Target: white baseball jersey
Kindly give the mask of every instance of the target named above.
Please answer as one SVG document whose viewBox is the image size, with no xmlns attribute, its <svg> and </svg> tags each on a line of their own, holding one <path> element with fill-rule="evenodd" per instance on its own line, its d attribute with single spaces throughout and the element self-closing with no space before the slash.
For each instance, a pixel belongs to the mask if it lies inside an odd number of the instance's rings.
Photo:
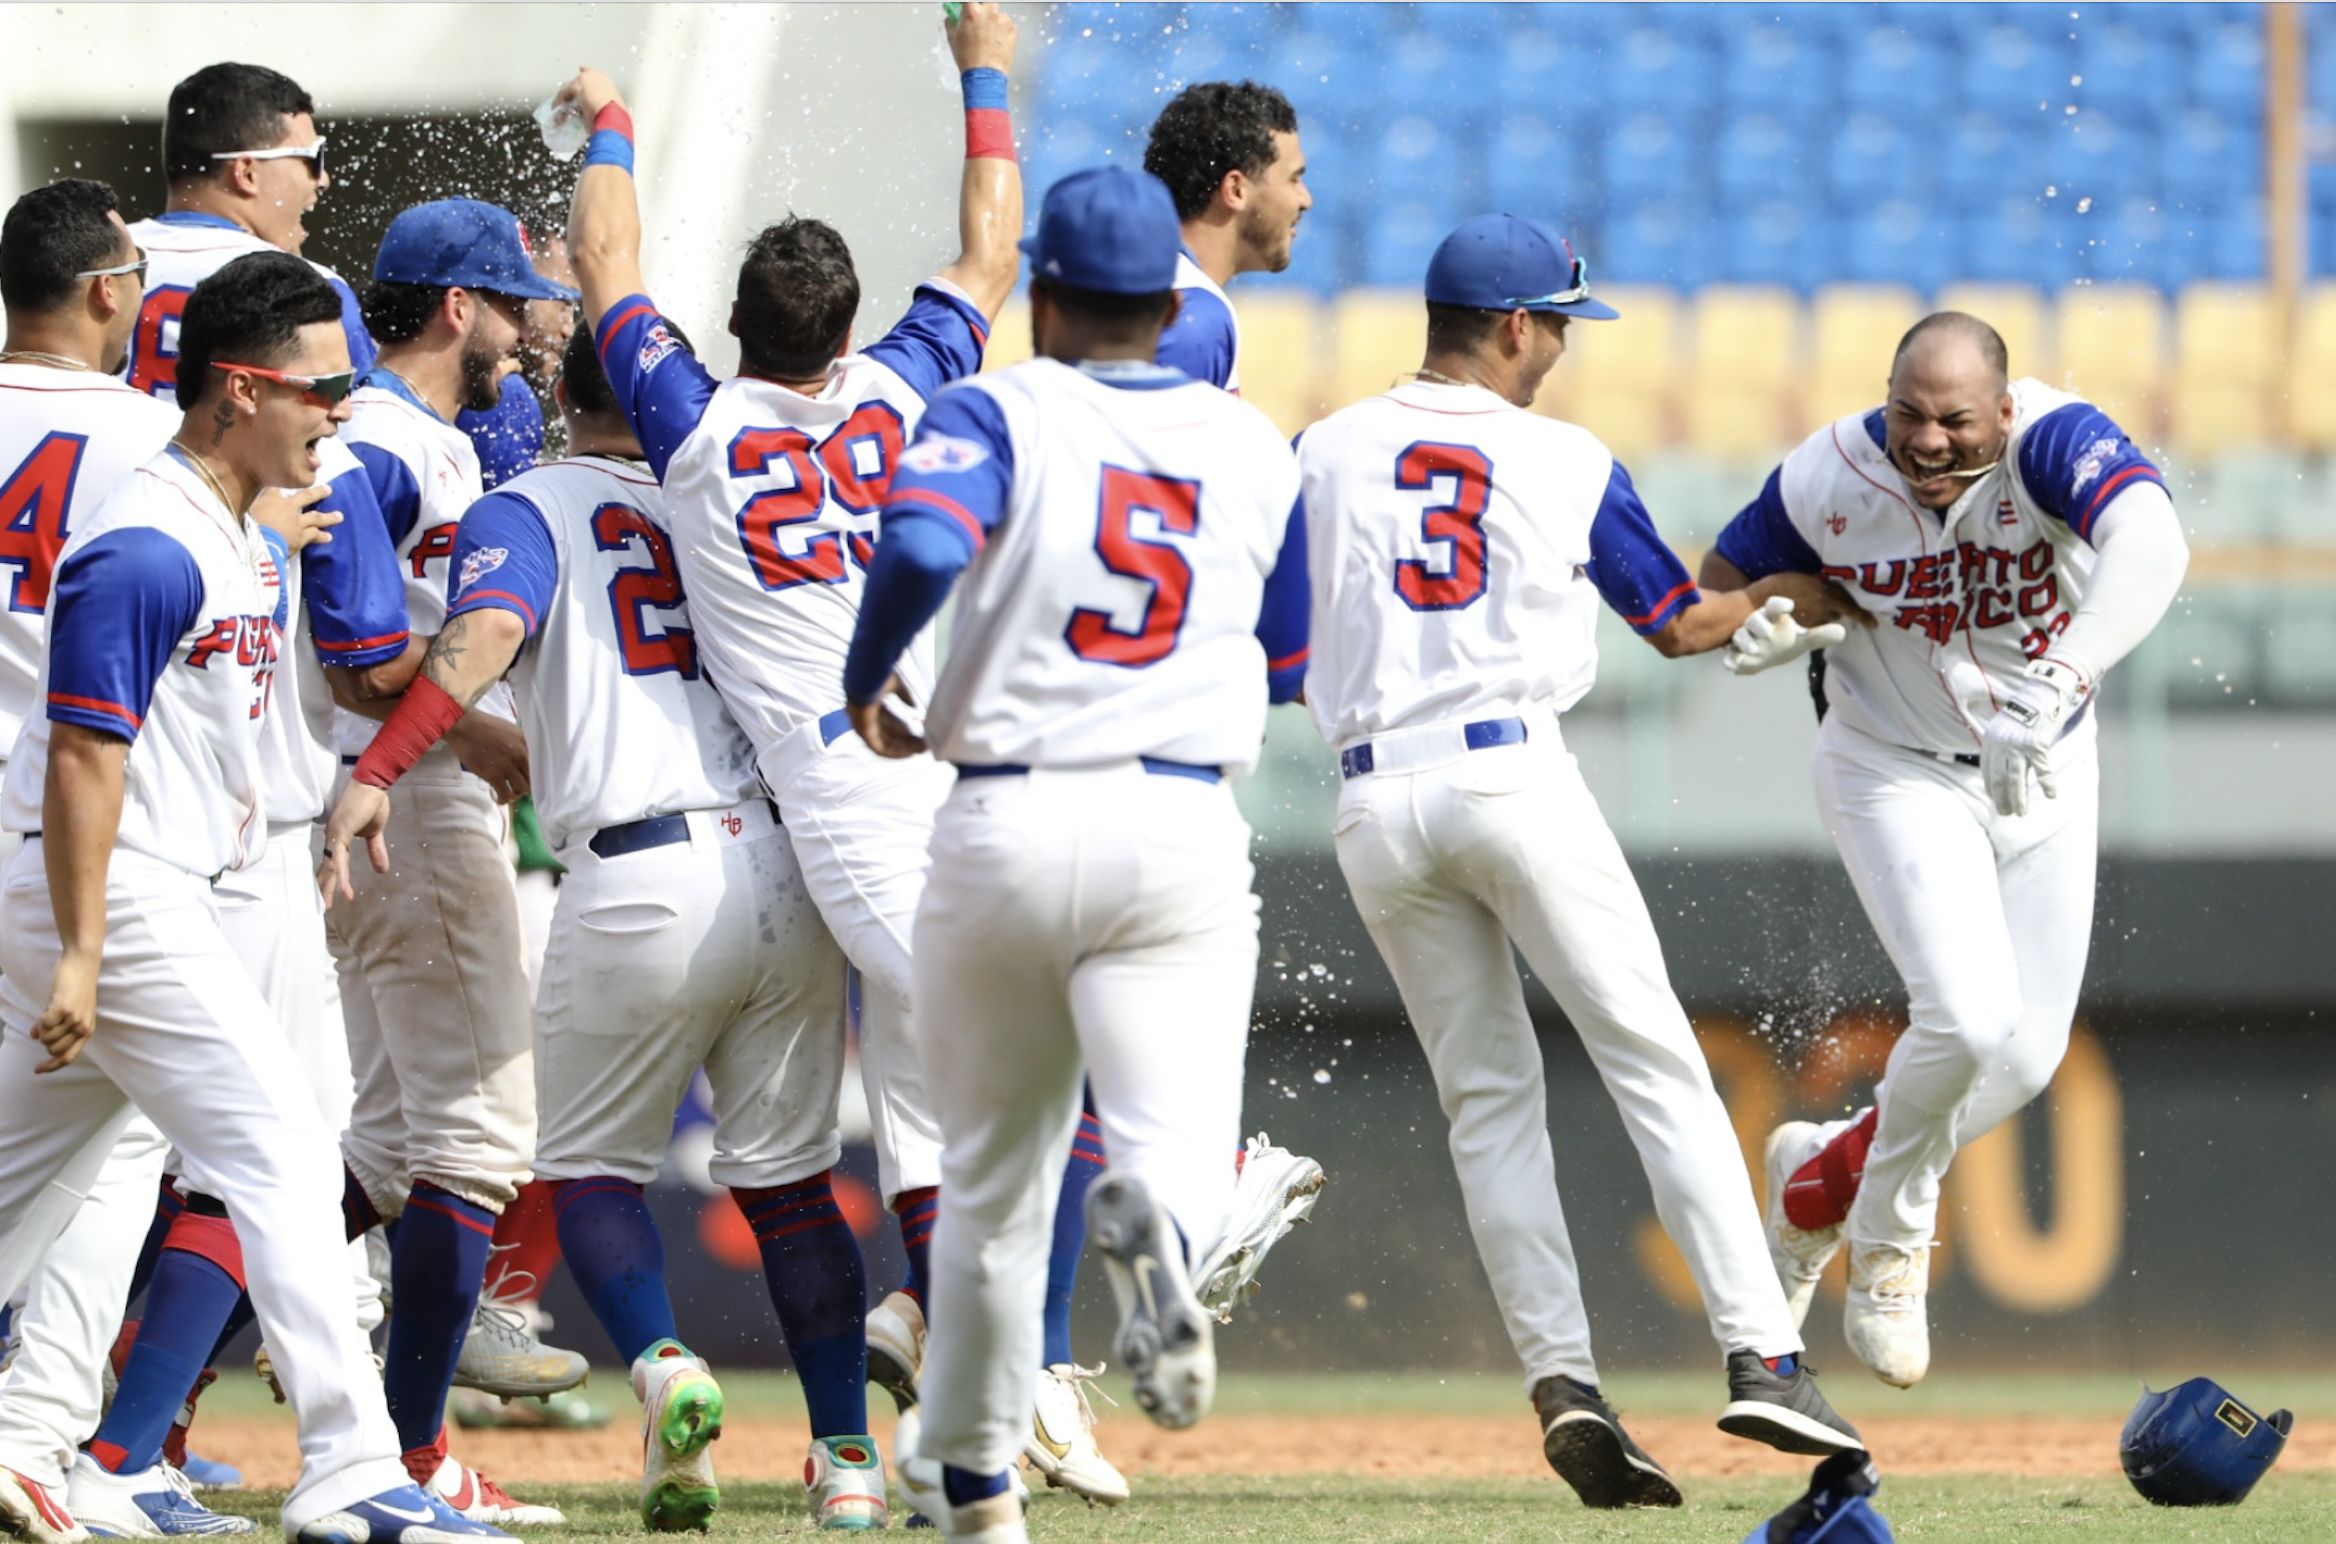
<svg viewBox="0 0 2336 1544">
<path fill-rule="evenodd" d="M 2096 560 L 2089 539 L 2097 515 L 2127 486 L 2163 480 L 2114 422 L 2087 403 L 2028 378 L 2013 383 L 2016 418 L 2000 462 L 1941 514 L 1913 504 L 1887 453 L 1883 410 L 1846 416 L 1809 437 L 1770 477 L 1760 496 L 1722 531 L 1716 551 L 1752 579 L 1785 570 L 1820 573 L 1846 589 L 1877 621 L 1825 651 L 1825 702 L 1850 726 L 1888 743 L 1945 755 L 1974 755 L 2008 685 L 2065 630 L 2083 598 Z"/>
<path fill-rule="evenodd" d="M 1576 426 L 1530 413 L 1481 388 L 1412 381 L 1339 411 L 1306 431 L 1298 445 L 1314 600 L 1307 699 L 1323 738 L 1338 751 L 1394 729 L 1515 715 L 1529 706 L 1560 712 L 1580 699 L 1595 681 L 1595 609 L 1601 596 L 1641 635 L 1658 631 L 1698 594 L 1683 566 L 1656 532 L 1624 469 L 1592 434 Z"/>
<path fill-rule="evenodd" d="M 232 260 L 252 253 L 282 250 L 225 217 L 190 211 L 175 211 L 131 224 L 131 237 L 150 260 L 138 324 L 133 333 L 127 368 L 128 383 L 146 393 L 174 402 L 179 324 L 187 300 L 195 286 Z M 338 293 L 353 366 L 361 373 L 370 367 L 377 352 L 362 322 L 358 303 L 352 288 L 328 267 L 311 263 Z"/>
<path fill-rule="evenodd" d="M 888 501 L 887 542 L 915 523 L 932 533 L 907 539 L 953 543 L 938 554 L 971 566 L 958 590 L 951 653 L 926 718 L 927 738 L 945 761 L 1075 768 L 1151 757 L 1245 773 L 1263 742 L 1270 645 L 1259 636 L 1290 625 L 1288 600 L 1267 606 L 1268 575 L 1279 573 L 1296 490 L 1295 466 L 1278 432 L 1260 411 L 1225 393 L 1153 364 L 1076 367 L 1041 358 L 958 385 L 937 399 Z M 853 662 L 898 650 L 900 614 L 890 609 L 873 615 Z M 1298 590 L 1296 636 L 1303 638 L 1302 550 L 1280 589 Z M 1275 658 L 1293 691 L 1301 659 Z"/>
<path fill-rule="evenodd" d="M 117 849 L 141 854 L 204 877 L 247 864 L 265 845 L 258 740 L 277 660 L 279 568 L 259 527 L 227 510 L 203 480 L 175 451 L 164 450 L 142 466 L 92 513 L 67 544 L 56 567 L 48 650 L 37 691 L 46 711 L 29 719 L 0 789 L 0 826 L 26 834 L 40 829 L 52 721 L 71 723 L 131 740 Z"/>
<path fill-rule="evenodd" d="M 705 662 L 741 726 L 765 756 L 793 730 L 841 708 L 841 667 L 858 612 L 879 516 L 897 460 L 933 392 L 978 368 L 987 334 L 983 315 L 962 292 L 937 280 L 921 287 L 903 321 L 866 351 L 837 360 L 817 397 L 747 376 L 718 383 L 676 339 L 645 295 L 621 300 L 603 316 L 596 341 L 608 379 L 666 492 L 665 512 Z M 932 668 L 929 645 L 904 665 L 903 676 L 920 703 L 927 700 Z"/>
<path fill-rule="evenodd" d="M 1238 387 L 1239 320 L 1222 288 L 1203 271 L 1187 249 L 1179 253 L 1175 284 L 1181 303 L 1178 315 L 1162 330 L 1156 354 L 1157 363 L 1238 394 Z"/>
<path fill-rule="evenodd" d="M 30 364 L 0 363 L 0 588 L 0 731 L 0 760 L 5 758 L 31 712 L 46 634 L 45 616 L 56 558 L 85 518 L 137 468 L 159 452 L 179 426 L 180 414 L 107 376 Z"/>
<path fill-rule="evenodd" d="M 450 616 L 492 607 L 509 611 L 525 622 L 529 636 L 510 672 L 529 752 L 534 801 L 548 842 L 557 851 L 603 827 L 657 815 L 728 808 L 760 795 L 752 748 L 701 669 L 687 605 L 661 514 L 659 488 L 643 464 L 589 455 L 523 472 L 475 505 L 463 520 L 454 556 Z"/>
</svg>

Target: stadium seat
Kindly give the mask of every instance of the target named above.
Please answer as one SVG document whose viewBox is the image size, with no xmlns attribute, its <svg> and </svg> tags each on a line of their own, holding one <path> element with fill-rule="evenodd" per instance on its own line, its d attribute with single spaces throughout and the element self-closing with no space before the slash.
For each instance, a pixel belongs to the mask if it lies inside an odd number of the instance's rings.
<svg viewBox="0 0 2336 1544">
<path fill-rule="evenodd" d="M 1839 91 L 1840 54 L 1825 34 L 1798 20 L 1763 24 L 1748 32 L 1734 48 L 1723 50 L 1721 98 L 1729 121 L 1757 114 L 1783 118 L 1797 125 L 1828 120 Z"/>
<path fill-rule="evenodd" d="M 1947 152 L 1942 161 L 1942 190 L 1949 201 L 1967 212 L 1988 210 L 2021 189 L 2024 170 L 2015 137 L 2003 119 L 1983 112 L 1965 112 L 1956 117 Z"/>
<path fill-rule="evenodd" d="M 2056 315 L 2056 355 L 2061 385 L 2101 407 L 2146 452 L 2161 444 L 2166 416 L 2165 306 L 2157 291 L 2140 285 L 2102 284 L 2071 287 L 2061 296 Z"/>
<path fill-rule="evenodd" d="M 2286 382 L 2289 430 L 2297 443 L 2318 453 L 2336 449 L 2336 281 L 2322 280 L 2314 284 L 2303 300 L 2294 332 Z"/>
<path fill-rule="evenodd" d="M 1443 239 L 1460 223 L 1460 215 L 1451 200 L 1430 198 L 1378 204 L 1373 208 L 1364 231 L 1358 279 L 1363 285 L 1416 292 L 1422 287 L 1431 255 Z"/>
<path fill-rule="evenodd" d="M 2189 95 L 2196 105 L 2234 117 L 2259 117 L 2262 111 L 2264 46 L 2263 23 L 2259 19 L 2232 20 L 2200 35 L 2183 55 L 2187 68 Z"/>
<path fill-rule="evenodd" d="M 1319 377 L 1319 364 L 1330 355 L 1329 315 L 1312 295 L 1301 291 L 1255 292 L 1241 283 L 1230 290 L 1240 329 L 1239 371 L 1242 396 L 1270 416 L 1285 435 L 1294 435 L 1324 412 Z"/>
<path fill-rule="evenodd" d="M 1967 42 L 1961 57 L 1958 102 L 1970 108 L 1995 114 L 2012 124 L 2015 133 L 2025 132 L 2048 114 L 2056 118 L 2070 99 L 2073 58 L 2068 54 L 2066 18 L 2054 25 L 2040 26 L 2022 13 L 2041 8 L 2004 6 L 1966 13 L 1976 22 L 1983 17 L 1994 24 Z"/>
<path fill-rule="evenodd" d="M 1377 138 L 1374 153 L 1374 199 L 1391 202 L 1422 202 L 1446 205 L 1464 197 L 1459 132 L 1453 127 L 1417 113 L 1395 118 Z"/>
<path fill-rule="evenodd" d="M 1382 392 L 1420 366 L 1425 346 L 1425 309 L 1415 281 L 1409 289 L 1357 289 L 1341 295 L 1334 304 L 1335 340 L 1327 406 L 1334 410 Z"/>
<path fill-rule="evenodd" d="M 1926 292 L 1938 287 L 1951 277 L 1951 242 L 1960 226 L 1948 227 L 1949 212 L 1935 205 L 1926 206 L 1905 198 L 1890 198 L 1860 210 L 1848 221 L 1846 250 L 1841 257 L 1839 272 L 1850 280 L 1866 283 L 1901 281 Z"/>
<path fill-rule="evenodd" d="M 1682 120 L 1715 101 L 1718 71 L 1708 45 L 1692 28 L 1692 7 L 1650 7 L 1638 26 L 1622 34 L 1607 54 L 1604 84 L 1606 97 L 1617 116 L 1651 114 Z"/>
<path fill-rule="evenodd" d="M 2263 186 L 2263 142 L 2259 124 L 2234 121 L 2207 109 L 2194 109 L 2171 116 L 2160 144 L 2160 160 L 2154 181 L 2168 209 L 2196 212 L 2221 209 L 2234 190 L 2255 190 Z M 2326 179 L 2332 202 L 2336 202 L 2336 175 Z M 2336 173 L 2336 166 L 2320 169 Z"/>
<path fill-rule="evenodd" d="M 1684 402 L 1688 444 L 1708 454 L 1729 457 L 1762 456 L 1792 441 L 1799 421 L 1801 307 L 1792 292 L 1780 288 L 1716 285 L 1699 292 L 1692 307 L 1692 335 Z"/>
<path fill-rule="evenodd" d="M 1720 208 L 1738 218 L 1757 206 L 1779 201 L 1808 206 L 1815 200 L 1817 180 L 1813 171 L 1820 144 L 1803 137 L 1778 116 L 1763 112 L 1734 117 L 1721 128 L 1712 158 L 1714 189 Z"/>
<path fill-rule="evenodd" d="M 2049 382 L 2057 378 L 2047 328 L 2046 301 L 2037 291 L 2021 284 L 1951 284 L 1936 295 L 1935 309 L 1961 311 L 1988 322 L 2005 341 L 2012 377 L 2032 376 Z"/>
<path fill-rule="evenodd" d="M 2283 585 L 2274 588 L 2263 644 L 2265 692 L 2282 706 L 2323 708 L 2336 704 L 2336 607 L 2331 607 L 2325 588 Z"/>
<path fill-rule="evenodd" d="M 2291 500 L 2299 486 L 2300 468 L 2289 456 L 2252 451 L 2195 463 L 2195 471 L 2184 477 L 2168 466 L 2168 487 L 2184 529 L 2196 547 L 2251 547 L 2274 538 L 2274 509 Z"/>
<path fill-rule="evenodd" d="M 1672 441 L 1681 306 L 1676 294 L 1660 287 L 1600 284 L 1595 291 L 1621 314 L 1617 321 L 1576 323 L 1569 329 L 1567 354 L 1551 372 L 1536 403 L 1536 410 L 1578 422 L 1599 436 L 1627 464 Z"/>
<path fill-rule="evenodd" d="M 2165 95 L 2167 82 L 2179 78 L 2182 62 L 2170 31 L 2152 24 L 2144 8 L 2118 7 L 2120 16 L 2129 20 L 2107 25 L 2081 25 L 2076 28 L 2075 73 L 2081 81 L 2073 96 L 2087 114 L 2098 109 L 2122 119 L 2142 119 L 2156 112 Z"/>
<path fill-rule="evenodd" d="M 1845 286 L 1827 286 L 1815 295 L 1811 318 L 1811 352 L 1804 425 L 1811 430 L 1845 414 L 1871 408 L 1883 401 L 1892 355 L 1901 336 L 1925 313 L 1920 296 L 1910 289 L 1889 285 Z"/>
<path fill-rule="evenodd" d="M 1648 198 L 1618 208 L 1610 197 L 1607 216 L 1592 263 L 1597 270 L 1634 284 L 1661 284 L 1677 289 L 1695 289 L 1712 278 L 1712 241 L 1726 239 L 1704 211 L 1677 197 Z"/>
<path fill-rule="evenodd" d="M 1480 89 L 1482 65 L 1466 46 L 1434 29 L 1407 34 L 1388 40 L 1386 62 L 1381 74 L 1380 100 L 1384 111 L 1391 115 L 1415 113 L 1429 115 L 1456 131 L 1469 121 L 1481 119 L 1497 104 L 1486 99 Z"/>
<path fill-rule="evenodd" d="M 2252 588 L 2218 587 L 2179 596 L 2146 646 L 2165 651 L 2168 702 L 2186 708 L 2243 708 L 2252 705 L 2261 686 L 2260 647 L 2262 596 Z"/>
<path fill-rule="evenodd" d="M 2058 200 L 2024 195 L 2007 198 L 1992 209 L 1966 218 L 1960 225 L 1962 260 L 1957 266 L 1962 280 L 1989 283 L 2019 283 L 2054 291 L 2077 277 L 2080 244 L 2091 233 L 2074 228 L 2078 217 Z"/>
<path fill-rule="evenodd" d="M 2200 458 L 2215 457 L 2235 448 L 2261 446 L 2274 439 L 2277 427 L 2272 393 L 2279 382 L 2282 350 L 2277 335 L 2272 297 L 2263 285 L 2205 282 L 2186 287 L 2176 300 L 2176 362 L 2170 441 L 2183 454 Z"/>
<path fill-rule="evenodd" d="M 1513 213 L 1549 222 L 1564 232 L 1577 236 L 1591 227 L 1600 213 L 1594 165 L 1566 123 L 1537 112 L 1520 112 L 1503 119 L 1492 136 L 1486 160 L 1484 206 L 1488 211 Z"/>
<path fill-rule="evenodd" d="M 1601 158 L 1602 181 L 1618 203 L 1626 199 L 1692 196 L 1700 184 L 1693 148 L 1673 116 L 1644 111 L 1615 123 L 1605 138 Z"/>
<path fill-rule="evenodd" d="M 1905 114 L 1929 119 L 1948 106 L 1951 81 L 1945 78 L 1941 54 L 1928 50 L 1904 27 L 1889 22 L 1896 8 L 1842 7 L 1876 18 L 1877 23 L 1855 35 L 1848 44 L 1839 84 L 1840 101 L 1846 110 Z"/>
<path fill-rule="evenodd" d="M 1920 163 L 1929 158 L 1917 156 L 1896 116 L 1867 109 L 1852 115 L 1834 136 L 1826 157 L 1828 182 L 1836 210 L 1852 219 L 1873 203 L 1888 198 L 1928 193 L 1920 184 L 1928 178 Z"/>
<path fill-rule="evenodd" d="M 1726 255 L 1727 281 L 1748 284 L 1775 285 L 1806 291 L 1831 273 L 1839 258 L 1838 229 L 1825 219 L 1823 210 L 1802 202 L 1779 199 L 1766 202 L 1739 216 Z"/>
</svg>

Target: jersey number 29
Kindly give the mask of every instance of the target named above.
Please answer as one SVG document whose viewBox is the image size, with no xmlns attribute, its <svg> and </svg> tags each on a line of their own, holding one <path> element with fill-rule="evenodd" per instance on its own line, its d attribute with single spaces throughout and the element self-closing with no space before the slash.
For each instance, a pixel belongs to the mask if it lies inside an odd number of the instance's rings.
<svg viewBox="0 0 2336 1544">
<path fill-rule="evenodd" d="M 820 442 L 797 428 L 747 427 L 730 443 L 727 467 L 732 479 L 768 476 L 775 463 L 785 463 L 792 486 L 760 492 L 748 499 L 736 516 L 740 539 L 762 587 L 773 592 L 808 583 L 839 584 L 847 578 L 847 555 L 864 568 L 872 555 L 872 544 L 864 534 L 829 531 L 809 537 L 798 556 L 780 551 L 779 534 L 782 528 L 819 521 L 830 499 L 852 515 L 873 516 L 881 510 L 905 438 L 899 411 L 878 400 L 864 403 Z"/>
<path fill-rule="evenodd" d="M 1422 540 L 1430 546 L 1444 546 L 1447 558 L 1440 573 L 1425 559 L 1400 559 L 1395 564 L 1395 592 L 1415 611 L 1453 610 L 1467 607 L 1487 593 L 1487 541 L 1481 523 L 1491 500 L 1491 462 L 1475 447 L 1418 441 L 1401 452 L 1395 463 L 1395 486 L 1402 491 L 1428 491 L 1447 481 L 1452 487 L 1450 502 L 1428 506 L 1422 514 Z"/>
</svg>

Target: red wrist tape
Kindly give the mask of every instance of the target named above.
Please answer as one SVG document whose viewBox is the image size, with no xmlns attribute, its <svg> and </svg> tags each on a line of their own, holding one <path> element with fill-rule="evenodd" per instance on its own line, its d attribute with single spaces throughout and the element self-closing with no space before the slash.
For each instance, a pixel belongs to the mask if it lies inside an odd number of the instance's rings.
<svg viewBox="0 0 2336 1544">
<path fill-rule="evenodd" d="M 629 140 L 635 137 L 634 125 L 627 109 L 621 102 L 609 102 L 595 115 L 591 127 L 594 131 L 613 129 L 625 136 Z"/>
<path fill-rule="evenodd" d="M 965 113 L 966 159 L 998 159 L 1012 162 L 1017 159 L 1009 114 L 1004 108 L 968 108 Z"/>
<path fill-rule="evenodd" d="M 440 740 L 466 710 L 455 699 L 425 677 L 417 676 L 351 772 L 353 779 L 386 790 Z"/>
</svg>

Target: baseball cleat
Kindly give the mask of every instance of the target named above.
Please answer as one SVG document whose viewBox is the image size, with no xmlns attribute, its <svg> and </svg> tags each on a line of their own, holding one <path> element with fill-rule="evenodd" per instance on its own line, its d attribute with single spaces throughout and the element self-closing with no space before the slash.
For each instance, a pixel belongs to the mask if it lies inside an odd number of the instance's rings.
<svg viewBox="0 0 2336 1544">
<path fill-rule="evenodd" d="M 807 1500 L 812 1518 L 822 1531 L 870 1531 L 886 1529 L 889 1521 L 884 1464 L 872 1438 L 860 1435 L 814 1438 L 807 1454 L 804 1471 Z"/>
<path fill-rule="evenodd" d="M 1886 1384 L 1909 1388 L 1925 1376 L 1930 1358 L 1926 1306 L 1930 1247 L 1849 1242 L 1849 1284 L 1844 1309 L 1844 1336 L 1852 1352 Z"/>
<path fill-rule="evenodd" d="M 195 1491 L 240 1489 L 243 1484 L 243 1476 L 240 1470 L 230 1464 L 187 1453 L 182 1464 L 176 1465 Z"/>
<path fill-rule="evenodd" d="M 632 1387 L 642 1400 L 643 1475 L 639 1505 L 644 1525 L 651 1532 L 704 1531 L 720 1502 L 708 1448 L 721 1434 L 724 1412 L 723 1395 L 703 1360 L 687 1352 L 678 1342 L 663 1339 L 632 1365 Z"/>
<path fill-rule="evenodd" d="M 0 1532 L 31 1544 L 85 1544 L 92 1534 L 71 1515 L 62 1486 L 52 1487 L 8 1467 L 0 1467 Z"/>
<path fill-rule="evenodd" d="M 480 1540 L 511 1540 L 513 1536 L 491 1526 L 468 1520 L 416 1486 L 406 1485 L 389 1490 L 309 1522 L 290 1534 L 290 1544 L 474 1544 Z"/>
<path fill-rule="evenodd" d="M 1114 1350 L 1134 1381 L 1134 1398 L 1156 1424 L 1168 1429 L 1188 1428 L 1205 1415 L 1213 1398 L 1216 1376 L 1212 1320 L 1194 1296 L 1186 1270 L 1183 1242 L 1174 1223 L 1139 1177 L 1107 1169 L 1091 1186 L 1084 1201 L 1088 1234 L 1102 1258 L 1122 1316 Z"/>
<path fill-rule="evenodd" d="M 183 1475 L 163 1462 L 141 1472 L 119 1474 L 106 1470 L 89 1452 L 76 1453 L 68 1478 L 67 1503 L 73 1514 L 90 1533 L 102 1537 L 145 1539 L 249 1534 L 257 1530 L 250 1518 L 214 1512 L 198 1502 Z"/>
<path fill-rule="evenodd" d="M 254 1375 L 268 1386 L 276 1404 L 285 1404 L 286 1400 L 272 1360 L 272 1356 L 267 1346 L 263 1343 L 254 1351 L 253 1362 Z M 385 1357 L 379 1352 L 372 1352 L 371 1358 L 376 1374 L 382 1374 L 385 1370 Z"/>
<path fill-rule="evenodd" d="M 942 1464 L 937 1460 L 903 1456 L 898 1466 L 899 1481 L 906 1501 L 946 1539 L 967 1544 L 1029 1544 L 1024 1515 L 1028 1497 L 1011 1484 L 1002 1493 L 957 1506 L 947 1499 Z"/>
<path fill-rule="evenodd" d="M 452 1389 L 448 1410 L 457 1427 L 468 1430 L 596 1430 L 609 1424 L 614 1416 L 610 1407 L 577 1388 L 539 1399 L 511 1401 L 473 1388 Z"/>
<path fill-rule="evenodd" d="M 1772 1130 L 1763 1152 L 1766 1187 L 1765 1230 L 1770 1254 L 1797 1330 L 1804 1322 L 1824 1270 L 1842 1245 L 1842 1226 L 1805 1230 L 1794 1226 L 1786 1215 L 1785 1198 L 1792 1176 L 1824 1147 L 1827 1128 L 1811 1122 L 1787 1122 Z"/>
<path fill-rule="evenodd" d="M 1669 1475 L 1633 1441 L 1595 1388 L 1561 1375 L 1543 1379 L 1532 1389 L 1532 1401 L 1542 1425 L 1545 1460 L 1588 1506 L 1602 1509 L 1680 1507 L 1684 1496 Z"/>
<path fill-rule="evenodd" d="M 1722 1431 L 1792 1454 L 1824 1456 L 1865 1446 L 1857 1430 L 1833 1409 L 1816 1384 L 1814 1369 L 1796 1355 L 1794 1372 L 1785 1375 L 1772 1370 L 1757 1351 L 1747 1349 L 1730 1353 L 1726 1361 L 1730 1398 L 1717 1423 Z"/>
<path fill-rule="evenodd" d="M 518 1294 L 534 1284 L 526 1272 L 507 1272 L 496 1284 L 495 1295 L 481 1295 L 453 1372 L 453 1384 L 508 1398 L 543 1398 L 583 1384 L 590 1370 L 584 1357 L 577 1353 L 545 1345 L 537 1338 L 536 1325 L 546 1322 L 534 1304 Z"/>
<path fill-rule="evenodd" d="M 891 1395 L 899 1412 L 915 1404 L 928 1325 L 918 1301 L 904 1291 L 892 1291 L 866 1315 L 867 1379 Z"/>
<path fill-rule="evenodd" d="M 1233 1308 L 1256 1289 L 1256 1277 L 1270 1249 L 1296 1225 L 1307 1220 L 1324 1185 L 1326 1177 L 1318 1162 L 1273 1145 L 1262 1131 L 1249 1141 L 1242 1156 L 1230 1224 L 1224 1237 L 1204 1259 L 1195 1273 L 1196 1295 L 1203 1306 L 1224 1322 L 1230 1322 Z"/>
<path fill-rule="evenodd" d="M 435 1449 L 438 1456 L 437 1465 L 418 1486 L 428 1496 L 462 1519 L 498 1529 L 565 1525 L 565 1515 L 554 1507 L 525 1503 L 513 1498 L 491 1479 L 445 1453 L 443 1430 Z M 416 1466 L 411 1454 L 407 1463 L 410 1474 Z"/>
<path fill-rule="evenodd" d="M 1071 1364 L 1054 1364 L 1042 1370 L 1036 1388 L 1031 1436 L 1023 1452 L 1031 1467 L 1044 1476 L 1051 1487 L 1066 1489 L 1090 1502 L 1111 1506 L 1128 1499 L 1130 1486 L 1118 1470 L 1102 1455 L 1092 1433 L 1096 1422 L 1086 1385 L 1104 1371 L 1102 1364 L 1090 1369 Z"/>
</svg>

